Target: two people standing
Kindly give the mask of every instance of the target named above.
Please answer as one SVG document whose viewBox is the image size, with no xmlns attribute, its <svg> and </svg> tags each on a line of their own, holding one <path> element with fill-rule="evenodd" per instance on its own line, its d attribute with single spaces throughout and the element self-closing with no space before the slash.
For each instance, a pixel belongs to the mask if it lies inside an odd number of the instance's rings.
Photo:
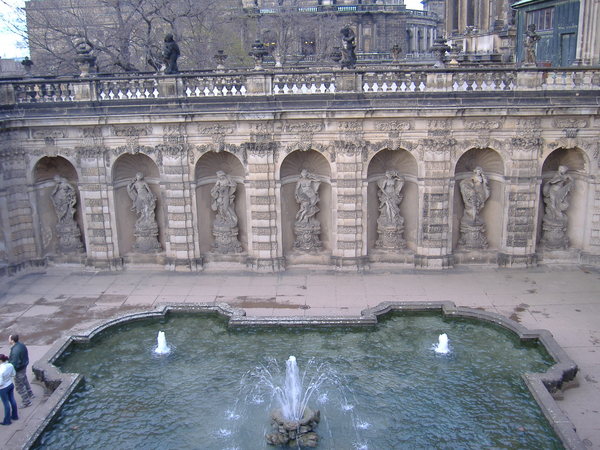
<svg viewBox="0 0 600 450">
<path fill-rule="evenodd" d="M 26 346 L 19 342 L 19 336 L 15 334 L 9 336 L 9 344 L 11 345 L 10 356 L 0 354 L 0 395 L 4 408 L 4 419 L 1 425 L 7 425 L 11 424 L 11 420 L 18 420 L 18 413 L 14 393 L 15 388 L 21 397 L 23 402 L 22 408 L 25 408 L 31 405 L 31 401 L 34 396 L 27 378 L 26 370 L 29 363 L 28 352 Z"/>
</svg>

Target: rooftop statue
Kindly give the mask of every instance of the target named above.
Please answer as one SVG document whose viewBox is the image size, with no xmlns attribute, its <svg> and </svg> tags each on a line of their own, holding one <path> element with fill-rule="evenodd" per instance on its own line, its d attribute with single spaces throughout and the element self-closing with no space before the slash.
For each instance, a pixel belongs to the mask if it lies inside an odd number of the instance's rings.
<svg viewBox="0 0 600 450">
<path fill-rule="evenodd" d="M 178 45 L 174 39 L 173 34 L 169 33 L 164 38 L 163 54 L 162 54 L 165 65 L 166 66 L 164 72 L 166 74 L 174 74 L 179 73 L 177 61 L 180 55 L 180 50 Z"/>
<path fill-rule="evenodd" d="M 355 33 L 349 25 L 347 25 L 341 30 L 342 46 L 342 51 L 341 68 L 354 69 L 356 64 L 357 58 L 355 53 L 356 43 L 355 41 L 356 37 Z"/>
</svg>

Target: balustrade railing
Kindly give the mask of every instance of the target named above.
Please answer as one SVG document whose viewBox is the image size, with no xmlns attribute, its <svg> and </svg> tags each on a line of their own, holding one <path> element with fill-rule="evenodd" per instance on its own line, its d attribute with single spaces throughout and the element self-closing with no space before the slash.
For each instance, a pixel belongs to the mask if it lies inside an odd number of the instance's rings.
<svg viewBox="0 0 600 450">
<path fill-rule="evenodd" d="M 24 79 L 0 81 L 0 104 L 53 103 L 92 101 L 104 103 L 120 101 L 130 102 L 166 98 L 200 98 L 207 97 L 272 95 L 279 96 L 350 93 L 360 93 L 366 95 L 419 93 L 424 92 L 470 92 L 592 90 L 600 90 L 600 68 L 534 68 L 512 69 L 488 68 L 466 69 L 461 68 L 429 69 L 420 68 L 411 70 L 390 67 L 373 70 L 328 70 L 320 71 L 300 70 L 283 72 L 274 70 L 254 71 L 193 72 L 170 76 L 152 74 L 144 75 L 117 75 L 109 77 Z"/>
</svg>

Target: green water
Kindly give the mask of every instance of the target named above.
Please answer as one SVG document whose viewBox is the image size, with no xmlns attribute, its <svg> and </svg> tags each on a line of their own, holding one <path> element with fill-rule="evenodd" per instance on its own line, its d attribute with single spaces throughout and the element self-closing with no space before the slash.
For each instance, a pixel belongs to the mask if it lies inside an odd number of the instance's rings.
<svg viewBox="0 0 600 450">
<path fill-rule="evenodd" d="M 42 436 L 39 448 L 136 449 L 271 449 L 264 441 L 264 434 L 270 431 L 269 411 L 274 407 L 268 393 L 255 390 L 248 372 L 274 358 L 280 363 L 282 381 L 286 358 L 295 354 L 301 371 L 316 364 L 327 364 L 338 376 L 335 382 L 327 383 L 317 392 L 309 406 L 321 410 L 322 419 L 318 429 L 321 449 L 403 449 L 424 448 L 465 449 L 498 448 L 563 448 L 520 377 L 525 371 L 545 371 L 553 361 L 539 346 L 522 345 L 514 335 L 498 327 L 462 319 L 444 319 L 438 314 L 395 314 L 369 329 L 261 328 L 228 330 L 223 319 L 205 315 L 173 315 L 162 321 L 142 321 L 112 329 L 98 337 L 89 345 L 74 346 L 58 363 L 62 371 L 83 373 L 87 382 L 67 402 L 57 418 Z M 170 355 L 156 358 L 152 351 L 159 330 L 164 330 L 169 344 L 174 347 Z M 448 333 L 451 355 L 437 355 L 432 349 L 440 333 Z"/>
</svg>

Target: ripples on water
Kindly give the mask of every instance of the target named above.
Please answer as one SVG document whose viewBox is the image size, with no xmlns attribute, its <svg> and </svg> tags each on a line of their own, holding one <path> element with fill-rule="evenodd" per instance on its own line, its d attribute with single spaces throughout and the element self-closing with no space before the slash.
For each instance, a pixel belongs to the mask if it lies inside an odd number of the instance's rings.
<svg viewBox="0 0 600 450">
<path fill-rule="evenodd" d="M 443 319 L 437 315 L 394 315 L 384 320 L 376 328 L 339 330 L 299 329 L 227 329 L 224 320 L 210 316 L 172 316 L 166 321 L 137 322 L 101 335 L 89 346 L 78 346 L 57 363 L 64 371 L 84 373 L 86 384 L 70 398 L 57 419 L 43 436 L 40 448 L 245 449 L 267 449 L 263 434 L 270 431 L 269 412 L 274 406 L 264 395 L 251 396 L 248 402 L 241 402 L 240 381 L 252 369 L 275 359 L 285 371 L 285 359 L 294 354 L 302 371 L 310 359 L 331 366 L 340 377 L 337 381 L 315 395 L 313 407 L 321 410 L 320 449 L 447 448 L 562 448 L 521 379 L 523 371 L 544 371 L 552 361 L 538 348 L 520 345 L 514 336 L 502 329 L 465 320 Z M 164 330 L 172 353 L 159 358 L 151 357 L 158 329 Z M 441 332 L 447 333 L 453 347 L 450 355 L 435 355 L 431 349 Z"/>
</svg>

